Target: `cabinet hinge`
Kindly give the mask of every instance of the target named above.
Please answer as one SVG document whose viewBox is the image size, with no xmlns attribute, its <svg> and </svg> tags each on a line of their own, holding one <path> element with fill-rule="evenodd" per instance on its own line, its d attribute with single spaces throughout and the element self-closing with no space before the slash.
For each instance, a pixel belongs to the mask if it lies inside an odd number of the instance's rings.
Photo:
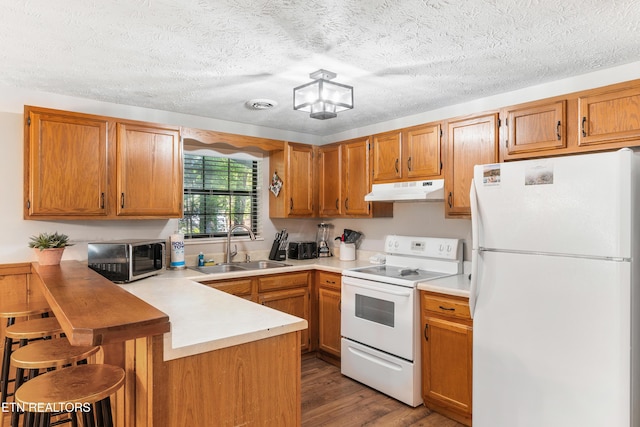
<svg viewBox="0 0 640 427">
<path fill-rule="evenodd" d="M 505 126 L 508 127 L 509 126 L 508 122 L 508 118 L 506 118 L 505 121 Z"/>
<path fill-rule="evenodd" d="M 27 119 L 27 125 L 30 126 L 31 124 L 31 119 L 29 116 Z"/>
<path fill-rule="evenodd" d="M 440 138 L 444 137 L 443 136 L 443 131 L 444 130 L 440 129 Z"/>
<path fill-rule="evenodd" d="M 27 209 L 30 209 L 30 200 L 27 200 L 26 205 Z"/>
<path fill-rule="evenodd" d="M 370 150 L 371 148 L 371 146 L 369 142 L 367 145 L 367 150 Z"/>
<path fill-rule="evenodd" d="M 443 168 L 443 164 L 444 163 L 440 162 L 440 167 L 441 171 Z"/>
<path fill-rule="evenodd" d="M 501 127 L 502 126 L 501 121 L 500 117 L 499 119 L 498 117 L 498 127 Z"/>
</svg>

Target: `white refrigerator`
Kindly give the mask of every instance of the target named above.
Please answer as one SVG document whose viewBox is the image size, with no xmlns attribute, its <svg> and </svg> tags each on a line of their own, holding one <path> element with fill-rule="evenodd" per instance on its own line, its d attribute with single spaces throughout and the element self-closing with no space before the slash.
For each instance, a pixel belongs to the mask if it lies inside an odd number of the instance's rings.
<svg viewBox="0 0 640 427">
<path fill-rule="evenodd" d="M 620 151 L 475 166 L 471 192 L 472 218 L 472 266 L 470 305 L 473 318 L 473 393 L 472 414 L 474 427 L 640 427 L 640 296 L 639 281 L 640 231 L 639 226 L 640 156 L 628 149 Z"/>
</svg>

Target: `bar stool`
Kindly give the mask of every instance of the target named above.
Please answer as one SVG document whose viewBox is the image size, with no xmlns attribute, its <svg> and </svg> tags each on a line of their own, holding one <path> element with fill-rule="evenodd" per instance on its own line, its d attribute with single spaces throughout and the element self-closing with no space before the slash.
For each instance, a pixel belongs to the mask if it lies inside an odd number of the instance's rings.
<svg viewBox="0 0 640 427">
<path fill-rule="evenodd" d="M 15 324 L 16 318 L 38 315 L 47 316 L 50 308 L 45 301 L 36 301 L 38 302 L 16 303 L 6 303 L 0 302 L 0 318 L 7 318 L 7 330 Z M 10 358 L 13 348 L 14 342 L 12 337 L 6 336 L 2 362 L 2 370 L 0 374 L 0 403 L 6 402 L 8 395 L 8 383 L 14 380 L 9 380 L 9 370 Z"/>
<path fill-rule="evenodd" d="M 25 422 L 28 427 L 38 425 L 47 427 L 51 426 L 51 413 L 61 410 L 65 412 L 81 412 L 84 426 L 95 426 L 95 421 L 99 427 L 113 427 L 113 422 L 111 410 L 110 396 L 120 389 L 124 383 L 125 373 L 123 369 L 116 366 L 104 364 L 89 364 L 64 368 L 41 375 L 23 384 L 16 392 L 14 397 L 17 404 L 26 410 Z M 95 411 L 92 409 L 95 403 Z"/>
<path fill-rule="evenodd" d="M 60 338 L 32 343 L 27 346 L 22 347 L 14 351 L 11 356 L 11 363 L 16 369 L 15 389 L 17 390 L 24 384 L 25 371 L 28 371 L 28 381 L 33 380 L 39 373 L 40 369 L 47 369 L 48 371 L 78 363 L 85 363 L 88 358 L 96 353 L 100 350 L 99 346 L 72 346 L 66 338 Z M 14 408 L 12 415 L 12 425 L 17 426 L 20 413 Z"/>
</svg>

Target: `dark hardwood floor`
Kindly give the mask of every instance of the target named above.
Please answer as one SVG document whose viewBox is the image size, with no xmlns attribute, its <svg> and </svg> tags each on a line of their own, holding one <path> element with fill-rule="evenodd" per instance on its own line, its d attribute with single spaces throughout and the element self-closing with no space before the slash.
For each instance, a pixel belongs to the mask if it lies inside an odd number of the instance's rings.
<svg viewBox="0 0 640 427">
<path fill-rule="evenodd" d="M 339 368 L 314 357 L 308 357 L 302 359 L 302 379 L 301 383 L 302 405 L 302 427 L 334 426 L 345 427 L 375 426 L 384 427 L 465 427 L 460 424 L 428 409 L 423 405 L 413 408 L 346 377 L 341 374 Z"/>
</svg>

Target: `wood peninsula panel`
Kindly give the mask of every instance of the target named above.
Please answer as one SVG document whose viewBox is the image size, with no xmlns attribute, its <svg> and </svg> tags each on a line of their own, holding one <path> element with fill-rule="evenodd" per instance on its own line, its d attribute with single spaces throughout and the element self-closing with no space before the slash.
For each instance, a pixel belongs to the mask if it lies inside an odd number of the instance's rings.
<svg viewBox="0 0 640 427">
<path fill-rule="evenodd" d="M 34 285 L 40 288 L 71 343 L 75 345 L 98 345 L 154 335 L 160 335 L 170 331 L 169 316 L 117 286 L 79 261 L 63 261 L 60 266 L 41 266 L 36 263 L 32 264 L 33 272 L 32 278 Z"/>
<path fill-rule="evenodd" d="M 237 426 L 242 425 L 261 426 L 299 426 L 301 422 L 301 377 L 300 332 L 298 331 L 253 342 L 165 362 L 162 358 L 162 337 L 144 338 L 136 341 L 136 370 L 139 389 L 136 401 L 136 427 L 169 426 Z"/>
</svg>

